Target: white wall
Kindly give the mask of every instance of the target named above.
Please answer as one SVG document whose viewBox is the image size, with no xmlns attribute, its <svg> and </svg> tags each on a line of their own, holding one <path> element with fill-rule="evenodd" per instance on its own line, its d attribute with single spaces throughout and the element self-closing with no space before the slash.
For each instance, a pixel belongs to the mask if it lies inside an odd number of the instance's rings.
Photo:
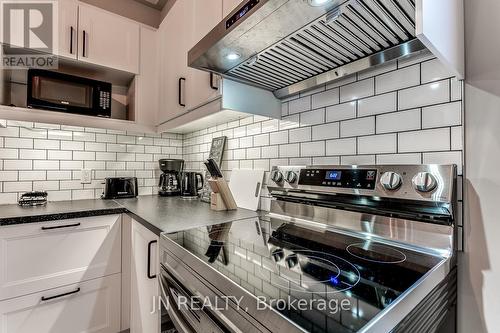
<svg viewBox="0 0 500 333">
<path fill-rule="evenodd" d="M 466 28 L 466 85 L 465 89 L 466 159 L 466 186 L 465 251 L 460 257 L 459 294 L 459 331 L 465 333 L 499 332 L 500 326 L 500 213 L 500 136 L 500 21 L 498 16 L 500 12 L 500 0 L 465 0 Z"/>
</svg>

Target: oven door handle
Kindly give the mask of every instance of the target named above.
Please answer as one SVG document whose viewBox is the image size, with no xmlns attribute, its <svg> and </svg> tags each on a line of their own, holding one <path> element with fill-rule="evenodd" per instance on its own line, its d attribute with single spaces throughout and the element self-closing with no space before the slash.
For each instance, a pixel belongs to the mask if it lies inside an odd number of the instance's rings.
<svg viewBox="0 0 500 333">
<path fill-rule="evenodd" d="M 171 298 L 169 294 L 165 289 L 169 286 L 163 281 L 164 277 L 162 276 L 160 280 L 160 284 L 161 294 L 167 312 L 169 317 L 173 322 L 176 329 L 181 333 L 194 333 L 194 331 L 186 324 L 182 314 L 175 309 L 175 305 L 170 304 L 170 300 Z"/>
<path fill-rule="evenodd" d="M 223 314 L 220 310 L 214 309 L 211 307 L 209 307 L 205 310 L 214 316 L 218 321 L 224 325 L 225 330 L 222 331 L 227 331 L 233 333 L 244 333 L 240 329 Z M 182 283 L 186 280 L 180 276 L 175 270 L 166 263 L 161 263 L 161 268 L 166 274 L 171 276 L 175 279 Z M 198 291 L 196 291 L 196 296 L 201 299 L 205 299 L 206 296 L 202 294 Z M 164 278 L 162 272 L 162 277 L 160 280 L 160 286 L 162 283 Z M 162 293 L 163 291 L 163 285 L 162 287 Z"/>
</svg>

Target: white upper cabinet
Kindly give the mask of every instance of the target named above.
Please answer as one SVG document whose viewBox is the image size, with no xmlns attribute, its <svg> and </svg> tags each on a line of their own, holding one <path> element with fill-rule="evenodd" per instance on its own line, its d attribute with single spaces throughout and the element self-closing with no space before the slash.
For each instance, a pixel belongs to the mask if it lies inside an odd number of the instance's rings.
<svg viewBox="0 0 500 333">
<path fill-rule="evenodd" d="M 192 40 L 193 30 L 192 20 L 194 0 L 185 0 L 181 1 L 177 1 L 171 9 L 160 26 L 159 31 L 160 55 L 160 105 L 158 119 L 159 124 L 176 117 L 182 114 L 188 110 L 187 105 L 188 95 L 186 90 L 189 71 L 187 64 L 187 52 Z"/>
<path fill-rule="evenodd" d="M 224 18 L 226 16 L 239 5 L 242 1 L 243 0 L 223 0 L 223 14 Z"/>
<path fill-rule="evenodd" d="M 58 2 L 59 32 L 58 30 L 59 36 L 58 55 L 68 58 L 77 59 L 78 49 L 78 2 L 71 0 L 63 0 Z"/>
<path fill-rule="evenodd" d="M 78 58 L 82 61 L 117 69 L 132 73 L 139 73 L 139 61 L 140 29 L 139 24 L 127 19 L 92 6 L 80 4 L 79 9 L 78 52 Z"/>
<path fill-rule="evenodd" d="M 211 83 L 211 75 L 205 71 L 189 68 L 189 76 L 187 82 L 187 108 L 191 109 L 203 104 L 210 100 L 219 96 L 220 94 L 216 80 L 216 76 Z M 195 1 L 193 10 L 194 22 L 194 30 L 192 42 L 187 51 L 197 43 L 211 31 L 222 19 L 222 1 Z"/>
</svg>

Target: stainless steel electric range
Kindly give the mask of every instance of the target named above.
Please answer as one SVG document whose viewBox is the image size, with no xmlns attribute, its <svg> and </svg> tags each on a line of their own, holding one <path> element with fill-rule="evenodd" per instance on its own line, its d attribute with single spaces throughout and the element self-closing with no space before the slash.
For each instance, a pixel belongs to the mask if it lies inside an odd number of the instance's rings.
<svg viewBox="0 0 500 333">
<path fill-rule="evenodd" d="M 428 165 L 392 166 L 337 166 L 273 167 L 268 186 L 272 199 L 270 212 L 262 217 L 164 235 L 161 241 L 162 291 L 168 314 L 179 332 L 453 332 L 456 312 L 456 227 L 456 166 Z"/>
</svg>

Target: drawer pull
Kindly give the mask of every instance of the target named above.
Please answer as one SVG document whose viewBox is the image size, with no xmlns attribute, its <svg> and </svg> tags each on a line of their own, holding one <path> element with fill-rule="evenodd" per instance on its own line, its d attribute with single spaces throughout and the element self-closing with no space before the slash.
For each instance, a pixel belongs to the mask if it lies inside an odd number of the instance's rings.
<svg viewBox="0 0 500 333">
<path fill-rule="evenodd" d="M 76 224 L 63 225 L 47 227 L 43 227 L 40 229 L 45 230 L 51 230 L 65 228 L 76 227 L 81 225 L 81 223 L 74 223 Z"/>
<path fill-rule="evenodd" d="M 58 298 L 71 295 L 80 292 L 80 290 L 82 289 L 78 288 L 76 290 L 69 292 L 54 296 L 46 297 L 43 296 L 41 299 L 41 301 L 47 301 Z"/>
</svg>

